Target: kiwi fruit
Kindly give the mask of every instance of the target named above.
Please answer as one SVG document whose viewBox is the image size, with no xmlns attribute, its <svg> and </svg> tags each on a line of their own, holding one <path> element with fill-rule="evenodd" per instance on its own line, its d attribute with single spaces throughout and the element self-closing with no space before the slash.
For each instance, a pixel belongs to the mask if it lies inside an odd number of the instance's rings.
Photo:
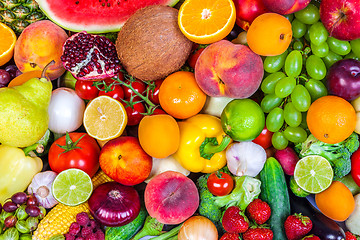
<svg viewBox="0 0 360 240">
<path fill-rule="evenodd" d="M 178 10 L 171 7 L 160 5 L 151 5 L 138 10 L 127 20 L 118 34 L 116 45 L 118 56 L 125 70 L 132 76 L 144 81 L 149 81 L 163 79 L 170 74 L 178 70 L 182 67 L 192 51 L 193 42 L 186 38 L 179 29 L 178 22 Z"/>
</svg>

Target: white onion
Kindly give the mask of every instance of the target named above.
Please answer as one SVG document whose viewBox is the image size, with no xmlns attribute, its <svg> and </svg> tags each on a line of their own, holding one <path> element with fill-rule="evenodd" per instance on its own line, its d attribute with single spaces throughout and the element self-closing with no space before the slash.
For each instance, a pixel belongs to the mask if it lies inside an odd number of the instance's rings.
<svg viewBox="0 0 360 240">
<path fill-rule="evenodd" d="M 78 96 L 74 90 L 66 87 L 56 88 L 52 93 L 51 100 L 48 108 L 49 118 L 49 123 L 48 128 L 53 132 L 63 134 L 67 132 L 72 132 L 79 128 L 82 124 L 83 116 L 85 108 L 85 104 L 83 100 Z"/>
</svg>

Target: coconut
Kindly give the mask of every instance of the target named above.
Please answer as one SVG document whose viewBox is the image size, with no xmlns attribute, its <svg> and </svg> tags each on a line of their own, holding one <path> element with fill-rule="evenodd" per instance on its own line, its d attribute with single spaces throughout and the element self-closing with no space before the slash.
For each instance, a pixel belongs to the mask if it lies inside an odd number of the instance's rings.
<svg viewBox="0 0 360 240">
<path fill-rule="evenodd" d="M 159 5 L 153 5 L 141 9 L 137 11 L 126 21 L 117 38 L 116 45 L 118 56 L 123 66 L 129 74 L 141 80 L 148 81 L 162 79 L 181 68 L 191 53 L 193 42 L 189 40 L 183 35 L 178 26 L 178 10 L 171 7 Z"/>
</svg>

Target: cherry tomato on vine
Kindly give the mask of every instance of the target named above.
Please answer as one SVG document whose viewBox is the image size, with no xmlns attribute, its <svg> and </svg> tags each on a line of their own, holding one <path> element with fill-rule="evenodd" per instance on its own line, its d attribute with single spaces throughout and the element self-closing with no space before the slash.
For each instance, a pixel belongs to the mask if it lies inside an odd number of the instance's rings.
<svg viewBox="0 0 360 240">
<path fill-rule="evenodd" d="M 266 149 L 272 146 L 272 141 L 271 141 L 273 133 L 274 132 L 269 131 L 266 126 L 264 128 L 258 137 L 251 141 L 261 146 L 265 149 Z"/>
<path fill-rule="evenodd" d="M 165 112 L 165 111 L 160 108 L 155 108 L 152 114 L 151 115 L 168 114 Z"/>
<path fill-rule="evenodd" d="M 99 162 L 100 148 L 97 143 L 97 141 L 86 133 L 75 132 L 71 132 L 57 139 L 51 146 L 49 150 L 48 157 L 50 168 L 54 171 L 58 173 L 64 170 L 71 168 L 75 168 L 80 169 L 84 171 L 91 177 L 96 173 L 99 167 Z"/>
<path fill-rule="evenodd" d="M 187 60 L 188 63 L 190 67 L 194 69 L 195 67 L 196 62 L 200 55 L 204 50 L 206 48 L 201 48 L 197 50 L 191 54 Z"/>
<path fill-rule="evenodd" d="M 351 173 L 352 177 L 356 184 L 360 187 L 360 149 L 358 149 L 352 154 L 351 159 Z"/>
<path fill-rule="evenodd" d="M 155 87 L 149 91 L 149 100 L 153 103 L 157 105 L 160 104 L 159 99 L 159 89 L 163 81 L 164 80 L 156 80 L 155 82 L 154 80 Z"/>
<path fill-rule="evenodd" d="M 83 80 L 77 80 L 75 84 L 75 91 L 78 96 L 83 99 L 87 100 L 91 100 L 98 96 L 99 91 L 96 86 L 93 86 L 93 81 Z"/>
<path fill-rule="evenodd" d="M 234 182 L 232 178 L 229 174 L 222 172 L 217 172 L 219 171 L 212 173 L 208 178 L 207 182 L 207 186 L 209 190 L 213 195 L 218 196 L 223 196 L 227 195 L 232 191 L 234 186 Z"/>
<path fill-rule="evenodd" d="M 136 79 L 136 80 L 132 82 L 128 80 L 123 81 L 128 84 L 132 83 L 131 84 L 131 85 L 134 89 L 135 90 L 140 93 L 143 94 L 147 87 L 145 83 L 140 80 Z M 129 88 L 123 85 L 124 93 L 125 100 L 129 100 L 133 94 L 134 95 L 136 94 Z M 141 100 L 141 98 L 137 96 L 132 100 L 137 101 Z"/>
<path fill-rule="evenodd" d="M 105 95 L 113 98 L 119 101 L 123 101 L 121 100 L 124 99 L 124 92 L 123 87 L 115 82 L 115 84 L 111 85 L 114 81 L 110 79 L 108 79 L 104 81 L 108 87 L 103 87 L 101 88 L 105 90 L 100 90 L 98 96 L 100 96 Z"/>
<path fill-rule="evenodd" d="M 128 120 L 127 125 L 132 126 L 139 124 L 141 120 L 144 116 L 144 114 L 146 111 L 144 104 L 142 102 L 138 102 L 134 104 L 131 106 L 126 103 L 122 101 L 123 106 L 124 105 L 128 118 Z"/>
</svg>

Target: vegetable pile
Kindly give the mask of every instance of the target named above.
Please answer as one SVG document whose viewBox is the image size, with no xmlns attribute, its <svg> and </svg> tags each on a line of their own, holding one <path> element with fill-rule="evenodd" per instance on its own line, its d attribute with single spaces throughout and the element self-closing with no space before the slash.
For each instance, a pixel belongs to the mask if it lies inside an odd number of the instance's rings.
<svg viewBox="0 0 360 240">
<path fill-rule="evenodd" d="M 58 7 L 67 1 L 42 0 L 20 1 L 15 4 L 0 0 L 0 239 L 71 240 L 146 240 L 224 240 L 235 239 L 254 240 L 355 239 L 360 236 L 360 59 L 360 12 L 347 10 L 358 8 L 359 0 L 286 0 L 282 1 L 264 0 L 203 0 L 201 4 L 196 0 L 144 1 L 88 1 L 94 9 L 88 17 L 84 12 L 88 7 L 83 2 L 69 3 L 62 14 L 56 13 Z M 25 21 L 17 11 L 21 8 L 31 12 L 33 22 Z M 333 18 L 339 11 L 338 21 L 334 25 Z"/>
</svg>

